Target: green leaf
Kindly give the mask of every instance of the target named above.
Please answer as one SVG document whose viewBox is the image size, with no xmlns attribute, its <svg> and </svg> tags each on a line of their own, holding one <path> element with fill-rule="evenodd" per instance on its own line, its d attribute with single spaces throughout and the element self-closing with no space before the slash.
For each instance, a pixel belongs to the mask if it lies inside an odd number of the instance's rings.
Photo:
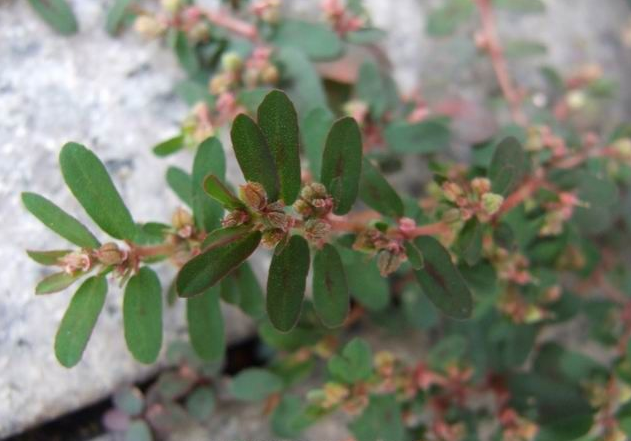
<svg viewBox="0 0 631 441">
<path fill-rule="evenodd" d="M 28 0 L 31 6 L 40 16 L 46 23 L 62 35 L 70 35 L 75 34 L 78 30 L 78 24 L 75 16 L 72 10 L 66 0 Z"/>
<path fill-rule="evenodd" d="M 327 369 L 333 377 L 349 384 L 354 384 L 360 381 L 366 380 L 371 376 L 373 371 L 372 358 L 372 352 L 370 346 L 363 340 L 359 338 L 355 338 L 347 343 L 342 351 L 341 355 L 334 355 L 329 361 L 327 365 Z"/>
<path fill-rule="evenodd" d="M 65 313 L 55 338 L 55 355 L 60 364 L 68 368 L 72 367 L 79 362 L 104 304 L 107 291 L 107 283 L 104 276 L 94 276 L 87 279 L 79 288 L 74 295 Z"/>
<path fill-rule="evenodd" d="M 536 438 L 536 441 L 573 441 L 587 434 L 590 430 L 594 423 L 593 415 L 577 415 L 547 424 L 542 426 Z"/>
<path fill-rule="evenodd" d="M 354 31 L 348 32 L 345 36 L 346 40 L 350 43 L 360 45 L 368 45 L 380 42 L 384 40 L 387 35 L 385 31 L 375 28 L 365 28 Z"/>
<path fill-rule="evenodd" d="M 208 87 L 204 84 L 194 80 L 188 80 L 188 79 L 180 82 L 175 85 L 174 90 L 177 95 L 191 107 L 200 102 L 207 104 L 209 108 L 214 108 L 215 104 L 215 97 L 208 91 Z"/>
<path fill-rule="evenodd" d="M 144 398 L 141 391 L 135 387 L 127 387 L 118 391 L 113 395 L 112 400 L 115 407 L 130 416 L 136 416 L 140 414 L 144 407 Z"/>
<path fill-rule="evenodd" d="M 67 185 L 88 214 L 104 232 L 117 239 L 133 239 L 136 233 L 136 226 L 129 211 L 115 187 L 105 167 L 94 153 L 82 145 L 74 143 L 67 143 L 62 149 L 60 155 L 60 162 L 62 174 Z"/>
<path fill-rule="evenodd" d="M 255 319 L 261 318 L 265 313 L 265 303 L 263 291 L 249 263 L 245 262 L 230 275 L 234 277 L 236 287 L 239 292 L 239 306 L 246 314 Z"/>
<path fill-rule="evenodd" d="M 300 190 L 301 182 L 301 175 L 299 151 L 299 134 L 297 113 L 292 103 L 284 92 L 275 89 L 265 97 L 258 109 L 258 123 L 273 156 L 278 174 L 280 189 L 280 196 L 286 205 L 291 205 L 295 200 Z"/>
<path fill-rule="evenodd" d="M 249 368 L 242 371 L 234 377 L 230 385 L 230 393 L 237 399 L 245 401 L 262 401 L 272 394 L 281 391 L 284 385 L 282 378 L 266 369 L 258 368 Z"/>
<path fill-rule="evenodd" d="M 366 205 L 384 215 L 394 218 L 399 218 L 403 216 L 404 212 L 403 202 L 397 193 L 377 168 L 366 157 L 363 160 L 361 179 L 359 189 L 359 196 Z"/>
<path fill-rule="evenodd" d="M 522 40 L 512 40 L 504 43 L 504 55 L 508 58 L 524 58 L 544 55 L 548 52 L 546 46 L 536 41 Z"/>
<path fill-rule="evenodd" d="M 295 326 L 300 316 L 305 289 L 307 275 L 309 270 L 310 261 L 308 244 L 302 236 L 292 236 L 287 244 L 283 246 L 282 251 L 274 253 L 270 267 L 267 283 L 267 311 L 271 322 L 279 331 L 288 332 Z"/>
<path fill-rule="evenodd" d="M 366 262 L 358 261 L 346 267 L 346 273 L 351 295 L 363 306 L 372 311 L 376 311 L 383 310 L 389 303 L 390 297 L 388 284 L 386 279 L 381 276 L 376 266 L 367 264 Z"/>
<path fill-rule="evenodd" d="M 169 186 L 183 203 L 184 202 L 187 206 L 192 207 L 193 204 L 192 199 L 192 189 L 193 185 L 191 176 L 183 170 L 177 167 L 172 166 L 167 169 L 166 179 Z"/>
<path fill-rule="evenodd" d="M 191 297 L 204 291 L 209 287 L 213 286 L 250 256 L 258 246 L 261 239 L 261 233 L 257 231 L 251 233 L 242 239 L 233 242 L 228 245 L 208 250 L 190 260 L 183 266 L 178 274 L 176 281 L 176 288 L 180 297 Z"/>
<path fill-rule="evenodd" d="M 195 390 L 186 400 L 186 406 L 187 412 L 197 420 L 201 422 L 207 421 L 207 419 L 211 416 L 215 406 L 215 396 L 213 390 L 208 386 L 202 386 L 195 389 Z"/>
<path fill-rule="evenodd" d="M 306 57 L 304 53 L 296 49 L 289 47 L 284 47 L 274 54 L 274 60 L 282 71 L 282 79 L 289 82 L 286 88 L 298 109 L 300 114 L 304 115 L 313 109 L 319 107 L 327 107 L 327 97 L 320 77 L 313 63 Z"/>
<path fill-rule="evenodd" d="M 247 111 L 248 114 L 255 114 L 258 108 L 266 96 L 273 90 L 268 87 L 259 87 L 253 89 L 243 90 L 238 93 L 237 98 L 237 102 L 243 106 Z"/>
<path fill-rule="evenodd" d="M 402 441 L 406 439 L 402 413 L 399 404 L 394 395 L 371 395 L 369 405 L 357 419 L 350 423 L 349 428 L 354 437 L 358 441 Z"/>
<path fill-rule="evenodd" d="M 274 201 L 278 198 L 279 188 L 279 181 L 273 156 L 268 146 L 264 136 L 261 130 L 255 122 L 248 116 L 244 114 L 240 114 L 234 120 L 231 131 L 231 137 L 236 157 L 240 167 L 246 180 L 259 183 L 265 188 L 268 197 L 270 201 Z"/>
<path fill-rule="evenodd" d="M 141 420 L 133 420 L 125 432 L 125 436 L 124 441 L 152 441 L 153 439 L 150 429 L 146 421 Z"/>
<path fill-rule="evenodd" d="M 351 209 L 357 197 L 362 166 L 362 136 L 356 121 L 350 117 L 344 117 L 334 123 L 327 137 L 322 160 L 321 182 L 325 185 L 335 200 L 334 213 L 340 215 L 348 213 Z"/>
<path fill-rule="evenodd" d="M 448 0 L 440 5 L 440 7 L 432 11 L 428 17 L 426 30 L 431 37 L 445 37 L 454 33 L 458 27 L 471 17 L 475 9 L 474 3 L 469 0 Z"/>
<path fill-rule="evenodd" d="M 349 309 L 349 291 L 347 282 L 340 256 L 335 247 L 329 244 L 325 244 L 322 249 L 316 252 L 313 264 L 314 271 L 313 276 L 313 300 L 316 313 L 324 325 L 331 328 L 337 327 L 343 324 Z"/>
<path fill-rule="evenodd" d="M 305 153 L 308 160 L 312 176 L 318 176 L 321 169 L 323 151 L 327 135 L 330 128 L 334 121 L 334 116 L 328 108 L 318 107 L 312 110 L 303 118 L 302 127 L 302 137 Z"/>
<path fill-rule="evenodd" d="M 224 323 L 220 305 L 219 294 L 219 286 L 209 288 L 198 296 L 186 300 L 186 306 L 189 338 L 192 346 L 199 357 L 207 361 L 218 360 L 222 358 L 225 350 L 225 342 Z"/>
<path fill-rule="evenodd" d="M 137 274 L 131 277 L 125 289 L 123 305 L 124 333 L 127 346 L 135 359 L 143 363 L 148 364 L 155 362 L 159 354 L 162 343 L 162 294 L 160 282 L 154 271 L 148 267 L 142 267 Z"/>
<path fill-rule="evenodd" d="M 184 146 L 184 135 L 178 135 L 168 139 L 154 146 L 152 149 L 155 155 L 161 157 L 165 157 L 175 153 L 182 149 Z"/>
<path fill-rule="evenodd" d="M 317 421 L 317 417 L 308 412 L 308 408 L 305 407 L 299 397 L 293 395 L 283 394 L 281 401 L 275 408 L 270 421 L 273 430 L 275 434 L 285 439 L 300 439 L 300 435 L 310 425 Z"/>
<path fill-rule="evenodd" d="M 59 259 L 63 257 L 73 250 L 57 250 L 45 251 L 27 250 L 27 255 L 33 260 L 41 265 L 52 266 L 59 264 Z"/>
<path fill-rule="evenodd" d="M 204 179 L 203 188 L 209 196 L 217 201 L 227 210 L 244 209 L 246 208 L 244 203 L 216 176 L 211 174 Z"/>
<path fill-rule="evenodd" d="M 248 225 L 238 225 L 240 226 L 218 228 L 209 233 L 202 243 L 201 249 L 205 251 L 214 248 L 222 247 L 245 237 L 252 230 L 252 226 Z"/>
<path fill-rule="evenodd" d="M 502 195 L 506 195 L 513 191 L 521 182 L 527 170 L 527 159 L 520 143 L 515 137 L 508 137 L 501 141 L 496 148 L 489 167 L 488 175 L 492 183 L 492 191 Z"/>
<path fill-rule="evenodd" d="M 476 264 L 481 257 L 482 251 L 482 243 L 484 228 L 482 224 L 478 221 L 476 217 L 474 217 L 467 221 L 459 234 L 456 245 L 457 249 L 468 265 L 472 266 Z"/>
<path fill-rule="evenodd" d="M 542 13 L 546 11 L 546 7 L 542 0 L 492 0 L 495 7 L 518 13 Z"/>
<path fill-rule="evenodd" d="M 396 121 L 388 125 L 383 133 L 387 144 L 395 152 L 405 154 L 409 153 L 426 154 L 434 153 L 445 149 L 449 147 L 451 140 L 451 133 L 449 127 L 444 121 L 444 119 L 433 118 L 416 123 L 411 123 L 400 121 Z"/>
<path fill-rule="evenodd" d="M 204 180 L 207 175 L 212 174 L 223 180 L 226 168 L 225 155 L 220 141 L 216 138 L 212 137 L 207 139 L 198 146 L 193 165 L 192 182 L 192 192 L 193 212 L 196 224 L 199 229 L 209 232 L 220 226 L 221 219 L 223 215 L 223 209 L 221 205 L 207 194 L 204 188 Z"/>
<path fill-rule="evenodd" d="M 423 256 L 421 252 L 412 241 L 405 241 L 404 244 L 405 251 L 409 262 L 413 269 L 418 270 L 423 268 L 424 264 L 424 260 Z"/>
<path fill-rule="evenodd" d="M 47 199 L 37 194 L 25 192 L 21 194 L 23 203 L 27 210 L 51 230 L 76 245 L 83 248 L 97 248 L 101 245 L 95 237 L 83 224 Z"/>
<path fill-rule="evenodd" d="M 65 289 L 71 285 L 82 276 L 85 274 L 80 272 L 73 274 L 69 274 L 65 272 L 58 272 L 60 273 L 55 273 L 46 277 L 37 284 L 35 291 L 37 295 L 55 293 Z"/>
<path fill-rule="evenodd" d="M 372 116 L 377 119 L 381 118 L 388 104 L 384 93 L 375 93 L 375 91 L 382 91 L 385 87 L 383 78 L 376 63 L 370 61 L 366 61 L 361 65 L 358 76 L 357 82 L 355 86 L 355 94 L 357 98 L 368 105 Z"/>
<path fill-rule="evenodd" d="M 438 309 L 448 316 L 457 319 L 464 319 L 470 317 L 473 308 L 471 294 L 461 275 L 452 263 L 450 253 L 435 239 L 428 236 L 421 236 L 414 240 L 415 246 L 422 251 L 424 258 L 424 268 L 415 272 L 417 279 L 423 290 Z"/>
<path fill-rule="evenodd" d="M 320 60 L 336 58 L 342 53 L 343 47 L 342 42 L 333 30 L 319 23 L 312 23 L 299 20 L 284 19 L 277 27 L 272 37 L 271 41 L 274 45 L 282 47 L 289 47 L 297 49 L 303 52 L 310 58 L 316 60 Z"/>
<path fill-rule="evenodd" d="M 174 47 L 176 55 L 180 64 L 187 73 L 191 76 L 193 76 L 199 72 L 201 67 L 194 45 L 189 41 L 185 31 L 177 31 L 177 34 L 175 38 Z"/>
<path fill-rule="evenodd" d="M 106 24 L 106 28 L 107 32 L 111 35 L 116 35 L 120 30 L 126 17 L 131 13 L 128 8 L 132 2 L 132 0 L 115 0 L 113 5 L 111 6 L 107 15 Z"/>
<path fill-rule="evenodd" d="M 509 224 L 505 222 L 501 222 L 494 227 L 493 232 L 493 237 L 494 243 L 500 247 L 505 249 L 510 250 L 516 247 L 515 239 L 515 235 L 512 228 Z"/>
</svg>

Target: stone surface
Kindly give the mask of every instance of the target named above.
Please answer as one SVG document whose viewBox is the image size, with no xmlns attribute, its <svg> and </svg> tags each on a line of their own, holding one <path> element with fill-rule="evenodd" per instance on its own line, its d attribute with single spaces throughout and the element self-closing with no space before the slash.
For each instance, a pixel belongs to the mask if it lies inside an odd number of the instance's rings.
<svg viewBox="0 0 631 441">
<path fill-rule="evenodd" d="M 72 370 L 62 369 L 53 357 L 52 345 L 57 325 L 71 296 L 70 291 L 43 298 L 34 298 L 33 287 L 44 271 L 25 257 L 24 248 L 44 249 L 64 246 L 64 242 L 46 230 L 20 206 L 19 191 L 27 190 L 42 193 L 86 221 L 86 217 L 65 188 L 57 167 L 57 154 L 61 145 L 70 139 L 87 144 L 103 158 L 137 220 L 167 220 L 177 201 L 164 184 L 163 173 L 171 162 L 187 165 L 191 159 L 186 155 L 167 161 L 154 158 L 148 147 L 174 133 L 186 110 L 170 91 L 174 82 L 182 76 L 170 52 L 156 43 L 147 43 L 130 34 L 114 40 L 102 30 L 108 2 L 72 1 L 81 25 L 81 33 L 68 39 L 55 34 L 38 19 L 23 0 L 4 0 L 0 5 L 0 136 L 0 219 L 4 220 L 0 233 L 0 372 L 0 437 L 74 409 L 107 395 L 116 385 L 142 378 L 151 370 L 134 362 L 126 351 L 121 326 L 121 294 L 112 289 L 82 363 Z M 595 60 L 603 65 L 608 76 L 623 82 L 631 65 L 631 53 L 621 44 L 620 34 L 629 21 L 629 10 L 625 0 L 612 0 L 602 3 L 589 0 L 546 0 L 548 14 L 518 17 L 503 12 L 499 17 L 501 36 L 534 38 L 549 46 L 549 57 L 511 64 L 511 69 L 525 85 L 538 85 L 532 68 L 547 61 L 567 72 L 584 63 Z M 423 31 L 428 8 L 441 4 L 443 0 L 397 0 L 366 0 L 377 24 L 390 31 L 385 43 L 395 67 L 395 77 L 406 92 L 420 86 L 426 97 L 461 94 L 476 101 L 498 87 L 487 64 L 473 59 L 473 45 L 465 39 L 430 40 Z M 229 407 L 220 421 L 227 439 L 263 434 L 262 418 L 250 430 Z M 631 109 L 631 90 L 623 87 L 611 114 L 615 119 Z M 249 324 L 230 309 L 229 333 L 234 339 L 248 332 Z M 319 2 L 308 0 L 286 1 L 294 12 L 314 17 Z M 169 336 L 182 330 L 182 309 L 176 308 L 165 317 Z M 417 174 L 420 162 L 406 161 L 406 176 Z M 330 434 L 312 439 L 337 439 L 341 424 L 333 424 Z M 173 271 L 166 267 L 160 272 L 165 285 Z M 242 415 L 255 415 L 261 410 L 253 408 Z"/>
</svg>

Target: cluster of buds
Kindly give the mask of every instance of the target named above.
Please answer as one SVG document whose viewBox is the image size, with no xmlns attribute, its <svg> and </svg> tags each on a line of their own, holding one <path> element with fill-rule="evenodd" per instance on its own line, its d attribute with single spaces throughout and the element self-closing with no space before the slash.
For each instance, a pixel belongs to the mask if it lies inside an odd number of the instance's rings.
<svg viewBox="0 0 631 441">
<path fill-rule="evenodd" d="M 196 104 L 189 114 L 182 123 L 181 128 L 181 132 L 184 138 L 184 144 L 190 148 L 194 148 L 207 138 L 212 136 L 216 133 L 210 117 L 210 113 L 207 104 L 199 102 L 201 103 Z"/>
<path fill-rule="evenodd" d="M 71 252 L 58 259 L 59 266 L 60 265 L 65 273 L 72 275 L 78 272 L 86 272 L 90 270 L 93 264 L 90 254 L 82 250 L 83 251 L 77 251 Z"/>
<path fill-rule="evenodd" d="M 546 212 L 544 218 L 544 222 L 539 232 L 540 236 L 552 236 L 560 234 L 563 230 L 564 225 L 572 216 L 576 206 L 584 206 L 575 194 L 570 192 L 561 192 L 557 195 L 559 200 L 545 204 Z"/>
<path fill-rule="evenodd" d="M 193 218 L 190 212 L 182 208 L 177 208 L 173 214 L 171 222 L 173 227 L 175 230 L 177 235 L 185 240 L 193 236 L 194 230 L 194 223 Z"/>
<path fill-rule="evenodd" d="M 331 225 L 326 219 L 333 207 L 333 198 L 328 194 L 325 186 L 319 183 L 311 183 L 302 188 L 299 198 L 293 203 L 293 209 L 304 219 L 304 231 L 306 239 L 318 245 L 323 243 L 328 236 L 331 230 Z"/>
<path fill-rule="evenodd" d="M 511 282 L 520 285 L 525 285 L 533 281 L 533 278 L 529 271 L 529 261 L 525 256 L 517 252 L 509 251 L 499 247 L 495 247 L 491 252 L 487 253 L 497 271 L 498 278 L 501 280 Z"/>
<path fill-rule="evenodd" d="M 341 36 L 343 36 L 349 32 L 356 31 L 366 26 L 367 22 L 367 17 L 358 15 L 349 10 L 343 4 L 341 0 L 322 0 L 321 7 L 327 19 L 331 24 L 334 30 Z"/>
<path fill-rule="evenodd" d="M 323 409 L 330 410 L 339 406 L 349 397 L 350 391 L 347 386 L 333 382 L 327 382 L 322 389 L 317 389 L 309 392 L 308 396 L 308 400 Z"/>
<path fill-rule="evenodd" d="M 530 126 L 527 132 L 527 139 L 524 147 L 527 151 L 534 152 L 540 152 L 546 150 L 550 152 L 552 158 L 562 158 L 567 154 L 568 149 L 564 139 L 553 132 L 550 127 L 544 125 Z"/>
<path fill-rule="evenodd" d="M 535 439 L 539 429 L 535 423 L 518 415 L 512 408 L 504 408 L 499 415 L 499 421 L 503 428 L 502 441 L 531 441 Z"/>
<path fill-rule="evenodd" d="M 447 202 L 449 208 L 443 212 L 442 219 L 445 222 L 451 224 L 465 222 L 475 216 L 483 223 L 489 222 L 502 206 L 504 199 L 501 195 L 491 192 L 491 184 L 488 178 L 477 177 L 464 185 L 451 181 L 444 182 L 441 188 L 442 192 L 442 199 Z"/>
<path fill-rule="evenodd" d="M 281 15 L 280 6 L 281 8 L 281 0 L 257 0 L 252 4 L 251 9 L 252 13 L 260 20 L 266 23 L 272 24 L 272 25 L 276 24 L 280 21 Z"/>
<path fill-rule="evenodd" d="M 133 27 L 136 33 L 145 38 L 150 40 L 159 38 L 165 34 L 168 28 L 167 23 L 157 16 L 148 13 L 140 15 L 135 19 Z"/>
<path fill-rule="evenodd" d="M 221 72 L 212 77 L 209 83 L 209 91 L 214 95 L 221 96 L 226 93 L 233 91 L 243 86 L 250 88 L 273 85 L 277 83 L 279 78 L 279 72 L 277 67 L 271 62 L 271 49 L 266 47 L 257 47 L 245 61 L 237 52 L 228 52 L 223 55 L 221 62 Z"/>
<path fill-rule="evenodd" d="M 127 250 L 122 250 L 116 243 L 110 242 L 102 245 L 99 249 L 95 251 L 95 256 L 98 261 L 102 264 L 106 266 L 114 265 L 115 266 L 121 265 L 123 263 L 127 260 L 129 254 Z"/>
<path fill-rule="evenodd" d="M 407 258 L 401 238 L 388 238 L 385 233 L 375 228 L 368 228 L 359 233 L 352 247 L 358 251 L 374 254 L 377 256 L 377 265 L 382 276 L 386 277 L 396 271 Z"/>
<path fill-rule="evenodd" d="M 513 289 L 508 289 L 501 298 L 498 305 L 498 309 L 508 317 L 513 323 L 520 324 L 534 324 L 552 316 L 551 314 L 539 305 L 528 301 L 519 293 Z"/>
</svg>

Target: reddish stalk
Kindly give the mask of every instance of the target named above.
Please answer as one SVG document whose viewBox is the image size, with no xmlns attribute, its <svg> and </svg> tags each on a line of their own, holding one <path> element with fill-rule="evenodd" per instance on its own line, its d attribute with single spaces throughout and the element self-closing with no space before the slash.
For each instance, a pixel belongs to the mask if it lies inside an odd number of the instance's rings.
<svg viewBox="0 0 631 441">
<path fill-rule="evenodd" d="M 199 11 L 212 23 L 227 30 L 244 37 L 254 42 L 258 42 L 259 38 L 257 29 L 255 26 L 224 13 L 204 9 Z"/>
<path fill-rule="evenodd" d="M 523 125 L 527 125 L 527 119 L 521 108 L 521 95 L 514 85 L 508 71 L 507 63 L 501 46 L 499 42 L 495 20 L 492 9 L 491 0 L 475 0 L 477 6 L 481 17 L 483 37 L 483 43 L 490 57 L 494 71 L 503 94 L 509 105 L 512 118 L 517 124 Z"/>
</svg>

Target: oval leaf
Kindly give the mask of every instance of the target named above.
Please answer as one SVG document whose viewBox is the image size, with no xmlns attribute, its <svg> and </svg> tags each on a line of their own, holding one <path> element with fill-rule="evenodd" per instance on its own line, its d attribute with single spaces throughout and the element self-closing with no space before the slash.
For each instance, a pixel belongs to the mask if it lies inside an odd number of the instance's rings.
<svg viewBox="0 0 631 441">
<path fill-rule="evenodd" d="M 229 210 L 240 209 L 245 209 L 244 203 L 223 183 L 221 179 L 216 176 L 211 174 L 205 178 L 203 185 L 204 189 L 209 196 L 219 202 L 224 208 Z"/>
<path fill-rule="evenodd" d="M 521 182 L 527 170 L 527 159 L 521 145 L 517 139 L 513 137 L 508 137 L 501 141 L 498 145 L 493 155 L 489 169 L 488 174 L 492 184 L 492 191 L 502 195 L 506 195 L 515 189 Z"/>
<path fill-rule="evenodd" d="M 357 196 L 362 166 L 362 142 L 361 133 L 356 121 L 350 117 L 345 117 L 336 121 L 329 132 L 324 149 L 322 162 L 321 181 L 327 188 L 335 200 L 334 213 L 340 215 L 348 213 L 352 207 Z"/>
<path fill-rule="evenodd" d="M 185 264 L 178 274 L 176 281 L 176 286 L 179 297 L 191 297 L 204 291 L 208 288 L 214 285 L 248 258 L 256 249 L 261 239 L 261 232 L 253 232 L 241 239 L 224 246 L 210 249 L 195 257 Z"/>
<path fill-rule="evenodd" d="M 321 168 L 323 150 L 328 131 L 334 121 L 334 117 L 330 110 L 323 107 L 317 107 L 307 113 L 302 122 L 302 129 L 301 133 L 306 157 L 307 157 L 312 175 L 317 177 L 320 172 Z"/>
<path fill-rule="evenodd" d="M 307 22 L 299 20 L 293 20 L 285 19 L 277 27 L 272 39 L 273 44 L 283 47 L 290 47 L 298 49 L 309 57 L 318 60 L 334 58 L 341 54 L 343 47 L 342 42 L 334 31 L 321 24 Z"/>
<path fill-rule="evenodd" d="M 75 274 L 69 274 L 65 272 L 58 272 L 60 273 L 55 273 L 46 277 L 37 284 L 35 291 L 37 295 L 55 293 L 65 289 L 71 285 L 83 275 L 80 271 Z"/>
<path fill-rule="evenodd" d="M 29 212 L 30 212 L 39 220 L 50 229 L 77 246 L 85 248 L 97 248 L 101 245 L 95 237 L 83 224 L 47 199 L 37 194 L 25 192 L 21 194 L 23 203 Z"/>
<path fill-rule="evenodd" d="M 223 208 L 219 203 L 208 195 L 204 189 L 204 180 L 207 175 L 213 174 L 221 179 L 225 176 L 226 165 L 224 152 L 220 141 L 216 138 L 212 137 L 207 139 L 199 145 L 194 159 L 192 177 L 192 193 L 193 211 L 196 224 L 199 229 L 209 232 L 220 226 L 221 217 L 223 216 Z"/>
<path fill-rule="evenodd" d="M 78 24 L 75 16 L 72 10 L 66 0 L 28 0 L 33 9 L 39 14 L 44 21 L 62 35 L 70 35 L 75 34 L 78 30 Z"/>
<path fill-rule="evenodd" d="M 192 207 L 193 203 L 192 198 L 192 178 L 187 172 L 177 167 L 172 166 L 167 169 L 166 178 L 167 183 L 169 186 L 182 202 L 184 202 L 187 206 Z"/>
<path fill-rule="evenodd" d="M 470 317 L 472 310 L 472 299 L 471 294 L 461 275 L 455 267 L 447 250 L 435 239 L 431 237 L 419 237 L 414 240 L 415 246 L 424 254 L 424 268 L 415 272 L 417 279 L 423 290 L 434 304 L 447 316 L 458 319 L 464 319 Z"/>
<path fill-rule="evenodd" d="M 239 300 L 238 304 L 241 309 L 252 318 L 257 319 L 261 318 L 265 312 L 265 306 L 264 293 L 254 272 L 248 262 L 245 262 L 231 274 L 234 276 L 235 284 L 239 292 Z"/>
<path fill-rule="evenodd" d="M 363 202 L 373 209 L 387 216 L 395 218 L 399 218 L 403 216 L 404 208 L 402 200 L 394 189 L 380 172 L 368 159 L 364 158 L 362 168 L 362 176 L 359 189 L 359 195 Z"/>
<path fill-rule="evenodd" d="M 74 295 L 65 313 L 55 338 L 55 354 L 58 361 L 64 366 L 70 368 L 79 362 L 104 304 L 107 291 L 107 283 L 104 276 L 95 276 L 89 278 L 82 284 Z"/>
<path fill-rule="evenodd" d="M 33 260 L 39 264 L 49 266 L 53 266 L 58 264 L 60 258 L 72 252 L 71 250 L 59 250 L 43 251 L 27 250 L 27 255 Z"/>
<path fill-rule="evenodd" d="M 347 282 L 340 256 L 335 247 L 329 244 L 325 244 L 323 248 L 316 253 L 313 265 L 314 270 L 313 279 L 313 299 L 315 310 L 324 325 L 332 328 L 342 325 L 348 313 L 349 307 L 349 291 Z"/>
<path fill-rule="evenodd" d="M 115 35 L 118 33 L 124 22 L 126 17 L 130 14 L 129 7 L 133 0 L 115 0 L 113 4 L 110 8 L 107 15 L 106 22 L 106 28 L 107 32 L 111 35 Z"/>
<path fill-rule="evenodd" d="M 192 346 L 199 357 L 206 361 L 217 360 L 223 356 L 225 348 L 224 321 L 220 306 L 219 295 L 219 285 L 208 289 L 200 295 L 186 300 L 186 308 L 189 338 Z"/>
<path fill-rule="evenodd" d="M 94 153 L 82 145 L 74 143 L 67 143 L 62 149 L 60 155 L 60 163 L 62 174 L 67 185 L 88 214 L 97 224 L 104 231 L 114 238 L 132 240 L 136 232 L 136 227 L 130 214 L 121 197 L 115 187 L 105 167 Z"/>
<path fill-rule="evenodd" d="M 234 377 L 230 386 L 230 392 L 236 399 L 247 401 L 262 401 L 272 394 L 281 391 L 284 385 L 281 377 L 263 368 L 249 368 L 242 371 Z"/>
<path fill-rule="evenodd" d="M 178 135 L 162 142 L 156 145 L 152 149 L 156 156 L 163 157 L 168 156 L 175 153 L 180 150 L 184 147 L 184 135 Z"/>
<path fill-rule="evenodd" d="M 309 269 L 309 246 L 305 239 L 300 236 L 292 236 L 281 252 L 274 255 L 269 269 L 267 284 L 267 311 L 271 322 L 279 331 L 288 332 L 293 328 L 299 319 L 305 290 L 307 276 Z"/>
<path fill-rule="evenodd" d="M 146 364 L 152 363 L 157 359 L 162 343 L 162 299 L 160 282 L 154 271 L 147 267 L 143 267 L 129 281 L 125 290 L 123 306 L 124 330 L 125 338 L 128 348 L 136 360 Z"/>
<path fill-rule="evenodd" d="M 280 195 L 286 205 L 291 205 L 298 195 L 301 183 L 301 175 L 299 151 L 299 133 L 297 113 L 292 103 L 284 92 L 275 90 L 266 95 L 258 110 L 258 123 L 266 139 L 275 161 L 279 179 Z"/>
<path fill-rule="evenodd" d="M 264 187 L 270 200 L 273 201 L 278 198 L 279 186 L 279 182 L 276 167 L 273 156 L 268 146 L 264 136 L 261 130 L 255 122 L 248 116 L 244 114 L 239 114 L 234 121 L 231 130 L 231 138 L 236 157 L 240 167 L 246 180 L 259 183 Z"/>
</svg>

